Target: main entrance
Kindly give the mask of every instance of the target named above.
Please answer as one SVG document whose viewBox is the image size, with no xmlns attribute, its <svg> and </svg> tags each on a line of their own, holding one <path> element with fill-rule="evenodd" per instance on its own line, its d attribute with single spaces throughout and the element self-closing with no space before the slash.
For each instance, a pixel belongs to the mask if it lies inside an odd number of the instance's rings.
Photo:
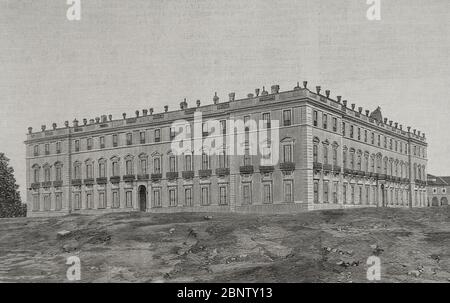
<svg viewBox="0 0 450 303">
<path fill-rule="evenodd" d="M 139 207 L 140 211 L 141 211 L 145 212 L 147 208 L 147 191 L 145 186 L 141 185 L 138 190 L 139 194 Z"/>
</svg>

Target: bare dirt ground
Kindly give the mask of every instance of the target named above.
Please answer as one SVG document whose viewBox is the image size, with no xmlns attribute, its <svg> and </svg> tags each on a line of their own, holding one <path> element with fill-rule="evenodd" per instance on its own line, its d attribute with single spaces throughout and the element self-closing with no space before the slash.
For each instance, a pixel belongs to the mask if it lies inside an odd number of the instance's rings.
<svg viewBox="0 0 450 303">
<path fill-rule="evenodd" d="M 70 256 L 79 256 L 81 261 L 81 282 L 367 282 L 367 257 L 377 255 L 381 260 L 381 282 L 450 282 L 450 208 L 435 208 L 414 210 L 390 209 L 370 209 L 340 210 L 283 215 L 264 216 L 233 214 L 159 214 L 125 213 L 96 216 L 74 215 L 56 218 L 38 218 L 0 219 L 0 282 L 66 282 L 66 259 Z M 72 231 L 68 236 L 58 239 L 57 232 L 63 230 Z"/>
</svg>

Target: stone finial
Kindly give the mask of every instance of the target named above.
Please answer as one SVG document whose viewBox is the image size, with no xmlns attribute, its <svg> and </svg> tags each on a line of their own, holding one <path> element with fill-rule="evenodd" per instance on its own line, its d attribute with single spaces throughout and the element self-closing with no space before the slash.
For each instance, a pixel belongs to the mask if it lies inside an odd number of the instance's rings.
<svg viewBox="0 0 450 303">
<path fill-rule="evenodd" d="M 46 129 L 46 125 L 41 125 L 41 130 L 44 132 Z"/>
<path fill-rule="evenodd" d="M 256 88 L 255 91 L 255 95 L 258 97 L 260 93 L 260 89 L 258 88 Z"/>
<path fill-rule="evenodd" d="M 149 114 L 152 115 L 154 111 L 154 109 L 152 108 L 149 109 Z"/>
<path fill-rule="evenodd" d="M 164 106 L 164 111 L 167 112 L 168 112 L 169 106 L 167 105 Z"/>
<path fill-rule="evenodd" d="M 100 117 L 97 117 L 95 118 L 96 124 L 100 123 Z"/>
<path fill-rule="evenodd" d="M 146 109 L 144 109 L 142 110 L 143 116 L 147 116 L 148 114 L 148 110 Z"/>
<path fill-rule="evenodd" d="M 90 125 L 95 124 L 95 119 L 90 119 L 89 122 L 89 124 L 92 124 Z"/>
<path fill-rule="evenodd" d="M 351 105 L 352 110 L 355 110 L 355 106 L 356 106 L 353 102 Z"/>
<path fill-rule="evenodd" d="M 418 131 L 418 135 L 420 138 L 421 134 L 421 131 Z"/>
<path fill-rule="evenodd" d="M 78 120 L 76 119 L 73 120 L 73 125 L 74 127 L 78 127 Z"/>
<path fill-rule="evenodd" d="M 28 127 L 28 134 L 32 134 L 33 127 L 32 129 L 32 127 Z"/>
<path fill-rule="evenodd" d="M 123 119 L 126 119 L 126 113 L 122 113 Z"/>
<path fill-rule="evenodd" d="M 304 89 L 308 89 L 307 88 L 308 81 L 303 81 L 303 85 Z"/>
<path fill-rule="evenodd" d="M 113 117 L 110 113 L 108 117 L 110 122 L 111 120 L 112 122 Z"/>
<path fill-rule="evenodd" d="M 230 102 L 235 101 L 235 94 L 236 93 L 232 92 L 230 93 L 229 94 L 229 100 Z M 215 104 L 217 104 L 216 102 Z"/>
<path fill-rule="evenodd" d="M 188 106 L 186 99 L 185 97 L 184 101 L 180 102 L 180 109 L 183 110 L 187 108 Z"/>
<path fill-rule="evenodd" d="M 246 96 L 249 98 L 254 98 L 254 94 L 250 93 Z"/>
<path fill-rule="evenodd" d="M 392 120 L 389 120 L 389 125 L 392 126 L 393 122 Z"/>
<path fill-rule="evenodd" d="M 55 124 L 54 122 L 52 125 L 53 130 L 56 130 L 57 126 L 56 122 Z"/>
<path fill-rule="evenodd" d="M 69 121 L 65 121 L 65 123 L 64 124 L 67 129 L 69 126 Z"/>
<path fill-rule="evenodd" d="M 414 135 L 416 135 L 416 131 L 418 130 L 414 129 L 413 130 Z"/>
<path fill-rule="evenodd" d="M 327 98 L 331 97 L 330 96 L 330 92 L 331 94 L 330 90 L 326 90 L 325 93 Z"/>
<path fill-rule="evenodd" d="M 387 124 L 388 120 L 388 118 L 384 118 L 384 124 Z"/>
<path fill-rule="evenodd" d="M 337 96 L 336 99 L 337 97 L 337 102 L 340 103 L 341 103 L 342 96 Z"/>
<path fill-rule="evenodd" d="M 394 124 L 396 129 L 398 128 L 398 123 L 397 122 Z"/>
<path fill-rule="evenodd" d="M 422 132 L 422 137 L 425 138 L 426 137 L 424 132 L 423 134 Z"/>
<path fill-rule="evenodd" d="M 88 120 L 85 118 L 83 118 L 83 124 L 86 125 L 87 125 Z"/>
<path fill-rule="evenodd" d="M 358 112 L 361 114 L 363 110 L 363 108 L 362 107 L 358 107 Z"/>
<path fill-rule="evenodd" d="M 215 104 L 219 103 L 219 99 L 220 99 L 217 94 L 217 92 L 215 92 L 215 95 L 213 97 L 213 103 Z"/>
<path fill-rule="evenodd" d="M 280 89 L 280 86 L 278 85 L 272 85 L 271 88 L 271 94 L 278 94 Z"/>
<path fill-rule="evenodd" d="M 201 106 L 201 102 L 202 101 L 198 100 L 196 102 L 197 107 L 200 107 Z"/>
<path fill-rule="evenodd" d="M 106 115 L 102 115 L 101 118 L 102 123 L 106 123 L 108 118 L 107 117 Z"/>
<path fill-rule="evenodd" d="M 137 109 L 135 112 L 136 117 L 139 117 L 140 113 L 139 109 L 138 111 Z"/>
<path fill-rule="evenodd" d="M 403 130 L 403 125 L 401 123 L 399 126 L 400 130 Z"/>
<path fill-rule="evenodd" d="M 301 88 L 299 84 L 299 82 L 297 82 L 297 86 L 293 88 L 295 89 L 293 90 L 300 90 Z"/>
<path fill-rule="evenodd" d="M 347 100 L 343 100 L 343 106 L 346 107 L 347 107 L 347 103 L 348 101 Z"/>
<path fill-rule="evenodd" d="M 263 86 L 263 90 L 261 94 L 261 96 L 267 96 L 268 94 L 269 93 L 265 90 L 265 86 Z"/>
<path fill-rule="evenodd" d="M 408 133 L 410 133 L 411 127 L 409 126 L 407 127 Z"/>
<path fill-rule="evenodd" d="M 370 110 L 366 110 L 365 113 L 367 117 L 369 116 L 370 112 Z"/>
<path fill-rule="evenodd" d="M 320 94 L 321 88 L 321 86 L 316 86 L 316 90 L 317 94 Z"/>
</svg>

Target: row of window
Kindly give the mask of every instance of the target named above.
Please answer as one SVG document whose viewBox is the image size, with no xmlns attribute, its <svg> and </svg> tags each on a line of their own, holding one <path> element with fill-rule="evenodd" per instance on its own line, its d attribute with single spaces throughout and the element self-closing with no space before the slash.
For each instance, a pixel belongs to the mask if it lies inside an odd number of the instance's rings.
<svg viewBox="0 0 450 303">
<path fill-rule="evenodd" d="M 390 150 L 401 153 L 408 154 L 408 143 L 396 140 L 380 134 L 376 134 L 360 127 L 356 127 L 353 125 L 349 125 L 348 126 L 346 122 L 342 122 L 342 126 L 341 131 L 342 136 L 347 137 L 368 143 L 375 146 L 381 147 L 383 141 L 383 147 Z M 328 123 L 329 115 L 325 113 L 322 113 L 322 128 L 326 130 L 330 129 L 334 132 L 338 133 L 338 119 L 335 117 L 331 117 L 331 128 Z M 419 146 L 413 145 L 411 153 L 415 156 L 426 158 L 426 149 Z M 319 118 L 319 112 L 315 110 L 313 113 L 313 125 L 318 128 Z"/>
</svg>

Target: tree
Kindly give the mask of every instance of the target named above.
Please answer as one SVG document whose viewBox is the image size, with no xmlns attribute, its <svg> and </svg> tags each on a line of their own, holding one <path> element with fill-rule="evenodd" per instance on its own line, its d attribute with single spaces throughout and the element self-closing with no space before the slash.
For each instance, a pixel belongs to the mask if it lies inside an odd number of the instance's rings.
<svg viewBox="0 0 450 303">
<path fill-rule="evenodd" d="M 18 190 L 19 186 L 16 184 L 16 180 L 14 176 L 14 169 L 9 166 L 9 159 L 3 154 L 5 153 L 0 153 L 0 217 L 22 217 L 26 216 L 26 205 L 22 204 L 21 201 L 20 194 Z"/>
</svg>

